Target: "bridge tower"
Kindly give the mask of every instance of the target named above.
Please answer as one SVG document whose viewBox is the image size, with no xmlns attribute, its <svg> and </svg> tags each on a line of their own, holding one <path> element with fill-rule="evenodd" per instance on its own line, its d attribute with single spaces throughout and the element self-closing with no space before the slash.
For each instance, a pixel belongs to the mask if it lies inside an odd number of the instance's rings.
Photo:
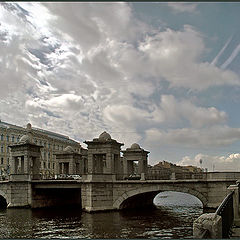
<svg viewBox="0 0 240 240">
<path fill-rule="evenodd" d="M 104 131 L 98 138 L 93 139 L 93 141 L 85 141 L 85 142 L 88 146 L 88 174 L 97 175 L 120 175 L 123 173 L 122 170 L 122 164 L 120 156 L 120 152 L 121 148 L 124 144 L 120 143 L 115 140 L 111 138 L 110 134 Z"/>
<path fill-rule="evenodd" d="M 137 143 L 133 143 L 130 148 L 128 148 L 124 151 L 122 151 L 123 155 L 123 161 L 124 177 L 127 177 L 132 174 L 138 174 L 141 176 L 141 180 L 145 180 L 145 176 L 147 175 L 148 167 L 148 156 L 149 152 L 141 148 L 140 147 Z M 135 172 L 134 165 L 134 161 L 137 161 L 138 163 L 137 172 Z"/>
<path fill-rule="evenodd" d="M 62 152 L 55 153 L 56 157 L 57 165 L 57 173 L 60 174 L 85 174 L 86 172 L 87 163 L 85 159 L 82 155 L 74 150 L 71 146 L 67 146 Z"/>
<path fill-rule="evenodd" d="M 11 150 L 10 167 L 11 167 L 10 174 L 10 180 L 14 181 L 15 180 L 23 180 L 21 181 L 28 180 L 26 181 L 40 179 L 40 160 L 41 154 L 40 149 L 43 147 L 37 145 L 33 143 L 32 138 L 31 129 L 31 125 L 30 122 L 27 126 L 27 135 L 23 135 L 20 139 L 18 143 L 13 145 L 10 145 Z"/>
<path fill-rule="evenodd" d="M 94 211 L 107 210 L 113 210 L 113 197 L 114 195 L 113 190 L 113 186 L 116 179 L 123 179 L 123 168 L 121 159 L 120 154 L 121 146 L 125 144 L 120 143 L 113 139 L 111 137 L 107 132 L 103 132 L 98 138 L 93 139 L 93 141 L 84 141 L 88 146 L 88 173 L 84 182 L 81 188 L 82 204 L 82 208 L 86 211 L 90 212 Z"/>
<path fill-rule="evenodd" d="M 9 146 L 11 150 L 10 167 L 11 167 L 10 171 L 9 188 L 8 193 L 9 197 L 8 202 L 8 207 L 30 207 L 32 203 L 32 190 L 31 181 L 40 179 L 40 158 L 41 154 L 40 151 L 41 147 L 33 143 L 32 139 L 31 128 L 30 122 L 27 126 L 27 134 L 21 137 L 18 143 Z"/>
</svg>

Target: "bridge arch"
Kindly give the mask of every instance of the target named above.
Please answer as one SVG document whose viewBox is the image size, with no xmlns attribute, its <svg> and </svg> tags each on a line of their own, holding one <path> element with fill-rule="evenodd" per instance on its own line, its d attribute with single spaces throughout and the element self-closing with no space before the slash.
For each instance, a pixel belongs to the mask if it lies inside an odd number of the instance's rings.
<svg viewBox="0 0 240 240">
<path fill-rule="evenodd" d="M 126 191 L 119 197 L 116 200 L 113 205 L 115 209 L 122 209 L 132 205 L 131 204 L 131 203 L 134 205 L 138 203 L 141 205 L 138 206 L 144 206 L 140 204 L 144 202 L 143 201 L 148 205 L 152 205 L 154 197 L 159 193 L 165 191 L 171 191 L 187 193 L 196 197 L 202 202 L 204 208 L 205 206 L 206 208 L 208 202 L 206 197 L 200 192 L 194 189 L 186 187 L 182 187 L 171 185 L 166 186 L 156 185 L 150 185 L 152 186 L 147 186 L 141 187 L 137 189 Z"/>
<path fill-rule="evenodd" d="M 8 201 L 7 196 L 4 192 L 0 190 L 0 209 L 5 208 L 7 208 Z"/>
</svg>

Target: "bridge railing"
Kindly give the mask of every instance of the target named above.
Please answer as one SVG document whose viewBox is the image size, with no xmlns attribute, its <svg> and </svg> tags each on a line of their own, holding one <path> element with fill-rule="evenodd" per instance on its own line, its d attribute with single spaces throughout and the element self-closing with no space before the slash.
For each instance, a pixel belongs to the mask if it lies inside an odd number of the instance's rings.
<svg viewBox="0 0 240 240">
<path fill-rule="evenodd" d="M 222 238 L 229 238 L 229 233 L 233 223 L 234 219 L 233 201 L 234 190 L 228 194 L 220 205 L 217 209 L 215 213 L 215 215 L 217 215 L 221 216 L 222 220 Z"/>
<path fill-rule="evenodd" d="M 165 172 L 155 171 L 151 171 L 146 175 L 146 179 L 149 180 L 175 180 L 200 179 L 206 180 L 219 179 L 240 179 L 240 172 L 200 172 L 196 173 L 190 172 Z"/>
<path fill-rule="evenodd" d="M 146 177 L 147 180 L 177 180 L 194 179 L 207 179 L 207 173 L 204 172 L 200 173 L 182 172 L 184 173 L 177 172 L 175 172 L 170 173 L 164 173 L 160 174 L 156 173 L 148 173 Z"/>
<path fill-rule="evenodd" d="M 78 180 L 82 179 L 82 175 L 74 174 L 41 174 L 40 179 L 43 180 Z"/>
<path fill-rule="evenodd" d="M 222 179 L 240 179 L 240 172 L 201 172 L 197 173 L 185 172 L 165 172 L 159 173 L 159 171 L 154 172 L 154 171 L 144 175 L 143 179 L 141 174 L 131 174 L 127 176 L 125 175 L 127 174 L 100 174 L 101 175 L 114 175 L 116 176 L 112 179 L 119 180 L 184 180 L 197 179 L 201 180 Z M 47 173 L 45 174 L 41 173 L 40 175 L 40 179 L 44 180 L 48 180 L 69 179 L 81 179 L 79 178 L 83 176 L 82 175 L 74 174 L 55 174 Z M 0 176 L 0 181 L 8 180 L 9 179 L 9 175 L 4 175 L 6 176 Z M 88 173 L 84 175 L 93 175 L 93 173 L 89 174 Z M 95 175 L 99 175 L 99 174 L 95 174 Z M 239 201 L 240 203 L 240 198 Z"/>
</svg>

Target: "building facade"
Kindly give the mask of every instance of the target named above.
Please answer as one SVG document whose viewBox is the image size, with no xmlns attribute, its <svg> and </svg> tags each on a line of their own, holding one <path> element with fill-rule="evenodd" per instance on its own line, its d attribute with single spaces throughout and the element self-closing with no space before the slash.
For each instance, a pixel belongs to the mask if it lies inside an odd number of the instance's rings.
<svg viewBox="0 0 240 240">
<path fill-rule="evenodd" d="M 67 136 L 53 132 L 37 128 L 32 128 L 31 124 L 27 124 L 26 128 L 7 123 L 0 120 L 0 175 L 9 174 L 10 168 L 9 162 L 10 158 L 10 154 L 11 154 L 9 146 L 17 143 L 23 135 L 27 134 L 27 133 L 30 128 L 32 135 L 32 141 L 37 145 L 42 146 L 41 150 L 40 169 L 41 174 L 46 175 L 51 175 L 57 173 L 57 166 L 55 153 L 64 150 L 67 146 L 71 146 L 77 153 L 81 153 L 87 151 L 81 147 L 80 143 L 71 139 Z"/>
</svg>

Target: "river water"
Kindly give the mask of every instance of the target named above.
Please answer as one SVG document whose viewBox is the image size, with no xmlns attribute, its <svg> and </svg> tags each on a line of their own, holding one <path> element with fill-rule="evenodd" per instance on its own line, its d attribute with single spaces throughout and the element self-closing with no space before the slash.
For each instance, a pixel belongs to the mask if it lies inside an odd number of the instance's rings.
<svg viewBox="0 0 240 240">
<path fill-rule="evenodd" d="M 157 208 L 149 209 L 128 210 L 116 212 L 106 212 L 90 214 L 81 211 L 81 209 L 72 208 L 44 209 L 33 210 L 29 209 L 14 209 L 0 210 L 0 238 L 176 238 L 192 238 L 192 229 L 193 221 L 203 212 L 201 202 L 196 198 L 188 194 L 172 192 L 164 192 L 159 194 L 155 197 L 154 202 Z"/>
</svg>

